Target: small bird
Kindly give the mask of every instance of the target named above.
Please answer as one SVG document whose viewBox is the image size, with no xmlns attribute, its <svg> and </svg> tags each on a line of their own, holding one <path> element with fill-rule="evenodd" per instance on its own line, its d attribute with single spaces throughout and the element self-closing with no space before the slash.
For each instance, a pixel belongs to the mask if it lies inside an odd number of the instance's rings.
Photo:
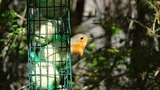
<svg viewBox="0 0 160 90">
<path fill-rule="evenodd" d="M 89 39 L 90 39 L 87 35 L 83 34 L 78 34 L 74 35 L 71 39 L 71 45 L 70 49 L 72 56 L 72 66 L 80 61 L 80 58 L 83 56 L 85 48 L 87 44 Z"/>
<path fill-rule="evenodd" d="M 87 35 L 81 34 L 78 34 L 74 35 L 71 39 L 71 45 L 70 50 L 71 48 L 71 53 L 72 55 L 76 55 L 82 57 L 84 52 L 84 50 L 87 44 L 88 40 L 89 39 Z"/>
</svg>

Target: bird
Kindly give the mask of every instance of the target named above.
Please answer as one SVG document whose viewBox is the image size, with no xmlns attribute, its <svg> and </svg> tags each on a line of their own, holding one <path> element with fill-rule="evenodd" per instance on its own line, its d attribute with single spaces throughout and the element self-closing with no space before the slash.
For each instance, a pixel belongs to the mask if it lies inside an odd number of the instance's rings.
<svg viewBox="0 0 160 90">
<path fill-rule="evenodd" d="M 84 50 L 87 44 L 88 40 L 89 39 L 87 35 L 83 34 L 78 34 L 74 35 L 71 39 L 71 48 L 70 46 L 71 53 L 72 55 L 76 55 L 82 57 L 84 52 Z"/>
<path fill-rule="evenodd" d="M 70 48 L 72 59 L 72 66 L 78 62 L 83 55 L 84 53 L 84 51 L 89 39 L 90 39 L 87 35 L 83 34 L 78 34 L 74 35 L 71 39 L 71 44 Z"/>
</svg>

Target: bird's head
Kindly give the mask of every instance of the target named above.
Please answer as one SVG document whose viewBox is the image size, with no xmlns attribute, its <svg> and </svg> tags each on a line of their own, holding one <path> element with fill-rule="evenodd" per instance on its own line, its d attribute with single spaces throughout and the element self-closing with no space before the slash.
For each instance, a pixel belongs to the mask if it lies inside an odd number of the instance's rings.
<svg viewBox="0 0 160 90">
<path fill-rule="evenodd" d="M 81 34 L 78 34 L 74 35 L 71 39 L 71 54 L 74 55 L 83 56 L 83 53 L 86 46 L 89 38 L 88 37 L 87 35 Z"/>
</svg>

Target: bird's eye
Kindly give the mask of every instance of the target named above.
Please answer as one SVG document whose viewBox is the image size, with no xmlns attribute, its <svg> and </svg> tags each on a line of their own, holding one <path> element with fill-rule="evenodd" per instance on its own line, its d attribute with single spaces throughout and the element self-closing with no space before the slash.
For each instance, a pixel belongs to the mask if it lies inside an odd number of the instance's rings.
<svg viewBox="0 0 160 90">
<path fill-rule="evenodd" d="M 83 40 L 83 37 L 79 38 L 82 40 Z"/>
</svg>

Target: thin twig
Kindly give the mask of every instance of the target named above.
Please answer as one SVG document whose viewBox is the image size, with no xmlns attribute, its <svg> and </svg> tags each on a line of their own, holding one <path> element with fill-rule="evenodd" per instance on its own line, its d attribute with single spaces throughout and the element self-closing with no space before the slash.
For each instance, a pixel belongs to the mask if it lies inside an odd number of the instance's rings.
<svg viewBox="0 0 160 90">
<path fill-rule="evenodd" d="M 152 4 L 150 0 L 145 1 L 152 7 L 153 7 L 153 9 L 157 12 L 158 12 L 157 8 Z"/>
<path fill-rule="evenodd" d="M 23 89 L 28 87 L 30 84 L 33 84 L 31 83 L 28 84 L 23 86 L 18 89 L 19 90 L 23 90 Z"/>
<path fill-rule="evenodd" d="M 26 21 L 26 19 L 22 16 L 15 12 L 15 15 L 21 19 L 22 20 Z"/>
<path fill-rule="evenodd" d="M 26 21 L 25 17 L 27 10 L 27 6 L 25 6 L 25 8 L 23 12 L 23 15 L 22 16 L 15 12 L 14 12 L 16 16 L 20 18 L 21 19 L 18 24 L 21 26 L 22 24 L 23 26 L 23 22 Z"/>
<path fill-rule="evenodd" d="M 148 27 L 144 25 L 140 22 L 134 19 L 133 20 L 134 22 L 147 29 L 150 35 L 155 35 L 155 31 L 154 31 Z"/>
</svg>

